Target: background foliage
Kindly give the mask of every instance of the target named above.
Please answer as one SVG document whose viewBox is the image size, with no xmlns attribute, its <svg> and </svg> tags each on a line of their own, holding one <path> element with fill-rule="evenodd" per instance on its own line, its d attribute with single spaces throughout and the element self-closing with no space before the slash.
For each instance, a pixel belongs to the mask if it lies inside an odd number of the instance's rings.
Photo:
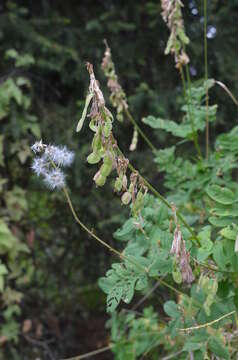
<svg viewBox="0 0 238 360">
<path fill-rule="evenodd" d="M 111 234 L 128 218 L 128 212 L 113 195 L 111 189 L 96 190 L 92 182 L 93 170 L 85 162 L 90 146 L 90 135 L 85 129 L 79 139 L 75 133 L 75 128 L 81 113 L 88 84 L 85 62 L 89 60 L 94 63 L 96 73 L 107 95 L 106 82 L 100 67 L 104 50 L 103 39 L 107 39 L 111 49 L 119 78 L 127 94 L 131 111 L 142 127 L 158 148 L 173 146 L 175 142 L 171 134 L 151 129 L 140 120 L 150 114 L 156 117 L 177 120 L 181 114 L 180 108 L 183 102 L 181 80 L 171 58 L 163 55 L 169 33 L 160 16 L 160 4 L 156 1 L 142 1 L 137 4 L 133 1 L 57 1 L 57 5 L 47 0 L 36 2 L 23 0 L 17 2 L 5 1 L 0 6 L 0 130 L 0 183 L 1 201 L 0 246 L 1 260 L 0 269 L 1 317 L 0 341 L 2 345 L 2 358 L 17 359 L 27 359 L 39 356 L 45 359 L 56 359 L 88 351 L 107 344 L 107 335 L 104 331 L 104 298 L 96 283 L 99 276 L 103 276 L 112 261 L 111 256 L 92 241 L 75 225 L 61 195 L 57 193 L 48 193 L 30 171 L 31 157 L 29 146 L 36 138 L 59 144 L 65 144 L 76 151 L 75 166 L 68 175 L 68 180 L 76 207 L 85 221 L 97 229 L 108 243 L 114 244 Z M 208 38 L 209 54 L 209 77 L 222 81 L 237 93 L 237 63 L 236 33 L 238 2 L 214 1 L 208 3 L 208 31 L 215 27 L 216 33 L 214 38 Z M 157 186 L 170 191 L 170 197 L 183 203 L 188 193 L 185 180 L 189 181 L 189 188 L 199 205 L 199 200 L 191 187 L 191 179 L 183 179 L 183 193 L 176 198 L 173 189 L 177 188 L 178 172 L 187 173 L 186 166 L 193 169 L 194 190 L 202 186 L 199 178 L 200 168 L 185 161 L 181 171 L 179 158 L 174 161 L 173 148 L 156 157 L 159 171 L 151 173 L 152 156 L 143 142 L 139 140 L 137 152 L 130 155 L 137 167 Z M 197 1 L 188 1 L 184 10 L 186 30 L 191 40 L 189 51 L 192 80 L 197 81 L 203 77 L 203 23 L 202 4 Z M 212 104 L 219 104 L 216 122 L 212 124 L 211 136 L 213 140 L 224 131 L 228 131 L 236 124 L 237 108 L 219 87 L 214 87 L 210 93 Z M 121 125 L 116 124 L 116 134 L 124 151 L 128 154 L 133 130 L 130 124 L 126 121 Z M 135 328 L 143 325 L 142 320 L 123 319 L 129 325 L 131 337 Z M 149 317 L 153 328 L 153 311 L 149 308 L 143 317 Z M 229 144 L 229 139 L 220 136 L 216 144 Z M 185 146 L 179 155 L 186 158 L 190 144 Z M 222 213 L 219 205 L 215 209 L 215 215 Z M 116 331 L 111 336 L 115 342 Z M 228 167 L 227 178 L 231 176 Z M 168 173 L 162 175 L 164 168 Z"/>
</svg>

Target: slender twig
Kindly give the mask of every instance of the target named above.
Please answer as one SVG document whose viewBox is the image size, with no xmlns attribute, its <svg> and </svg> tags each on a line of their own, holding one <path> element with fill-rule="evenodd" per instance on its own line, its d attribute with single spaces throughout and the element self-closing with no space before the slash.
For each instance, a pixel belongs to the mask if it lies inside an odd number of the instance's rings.
<svg viewBox="0 0 238 360">
<path fill-rule="evenodd" d="M 183 349 L 175 353 L 169 355 L 162 358 L 160 359 L 163 360 L 169 360 L 181 354 L 184 350 Z"/>
<path fill-rule="evenodd" d="M 113 345 L 109 345 L 109 346 L 104 347 L 87 353 L 73 357 L 69 358 L 65 358 L 61 360 L 80 360 L 88 358 L 92 356 L 97 355 L 101 353 L 105 352 L 111 349 Z"/>
<path fill-rule="evenodd" d="M 150 289 L 146 295 L 135 304 L 132 308 L 132 310 L 135 310 L 147 300 L 153 292 L 157 289 L 160 284 L 159 282 L 156 282 L 154 286 Z"/>
<path fill-rule="evenodd" d="M 186 74 L 188 85 L 188 89 L 187 93 L 188 93 L 187 99 L 188 103 L 188 109 L 189 117 L 191 122 L 191 126 L 193 135 L 193 139 L 196 150 L 200 159 L 202 159 L 202 155 L 198 141 L 198 137 L 196 129 L 195 131 L 194 120 L 193 115 L 191 111 L 191 79 L 190 77 L 188 65 L 186 64 L 185 68 L 186 70 Z"/>
<path fill-rule="evenodd" d="M 204 324 L 199 325 L 187 328 L 182 328 L 178 330 L 182 331 L 189 331 L 203 328 L 209 326 L 210 326 L 220 321 L 225 318 L 234 314 L 235 312 L 236 314 L 236 310 L 230 312 L 226 314 L 225 314 L 217 319 L 214 320 L 206 323 Z"/>
<path fill-rule="evenodd" d="M 238 101 L 232 93 L 225 84 L 220 81 L 215 81 L 215 83 L 225 90 L 225 91 L 230 97 L 237 106 L 238 106 Z"/>
<path fill-rule="evenodd" d="M 204 0 L 204 57 L 205 77 L 205 81 L 209 80 L 208 79 L 208 64 L 207 45 L 207 0 Z M 206 159 L 208 159 L 209 153 L 209 115 L 208 111 L 209 101 L 208 92 L 208 88 L 206 88 Z"/>
</svg>

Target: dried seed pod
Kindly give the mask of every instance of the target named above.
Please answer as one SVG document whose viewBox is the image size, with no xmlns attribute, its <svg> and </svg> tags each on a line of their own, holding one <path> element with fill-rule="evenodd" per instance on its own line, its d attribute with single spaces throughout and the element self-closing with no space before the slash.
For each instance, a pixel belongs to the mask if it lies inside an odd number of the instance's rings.
<svg viewBox="0 0 238 360">
<path fill-rule="evenodd" d="M 128 184 L 127 176 L 124 174 L 122 178 L 122 185 L 123 189 L 125 189 L 126 191 L 127 187 L 127 182 Z"/>
<path fill-rule="evenodd" d="M 126 192 L 122 195 L 121 200 L 124 205 L 128 205 L 130 202 L 132 198 L 131 194 L 127 191 L 128 192 Z"/>
</svg>

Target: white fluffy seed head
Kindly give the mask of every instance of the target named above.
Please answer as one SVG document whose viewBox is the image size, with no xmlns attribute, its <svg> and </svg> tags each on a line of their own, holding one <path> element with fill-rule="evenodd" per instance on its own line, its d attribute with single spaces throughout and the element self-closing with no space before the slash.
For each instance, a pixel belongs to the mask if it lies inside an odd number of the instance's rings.
<svg viewBox="0 0 238 360">
<path fill-rule="evenodd" d="M 71 165 L 74 159 L 74 152 L 68 150 L 66 146 L 62 147 L 52 146 L 54 145 L 50 145 L 46 147 L 44 155 L 46 157 L 50 160 L 52 160 L 56 165 L 66 167 Z"/>
<path fill-rule="evenodd" d="M 45 184 L 51 189 L 53 190 L 56 189 L 60 189 L 64 187 L 65 185 L 65 174 L 59 169 L 54 169 L 49 172 L 45 174 L 44 179 Z"/>
<path fill-rule="evenodd" d="M 36 157 L 33 161 L 33 163 L 31 167 L 34 172 L 35 172 L 37 176 L 44 175 L 46 175 L 48 171 L 48 164 L 45 158 L 43 157 Z"/>
</svg>

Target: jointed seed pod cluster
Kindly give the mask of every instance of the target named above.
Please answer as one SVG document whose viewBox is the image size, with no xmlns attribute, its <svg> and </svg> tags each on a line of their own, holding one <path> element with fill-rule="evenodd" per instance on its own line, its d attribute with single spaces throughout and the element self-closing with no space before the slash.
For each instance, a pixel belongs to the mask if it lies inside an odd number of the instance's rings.
<svg viewBox="0 0 238 360">
<path fill-rule="evenodd" d="M 91 108 L 88 117 L 90 118 L 89 127 L 95 133 L 92 142 L 92 152 L 87 158 L 88 163 L 93 164 L 101 163 L 100 167 L 94 176 L 94 180 L 97 186 L 103 186 L 112 172 L 116 169 L 117 177 L 114 184 L 114 190 L 119 193 L 121 193 L 121 198 L 122 204 L 126 205 L 132 202 L 132 212 L 136 217 L 140 212 L 143 206 L 144 197 L 147 192 L 147 189 L 137 172 L 132 172 L 130 176 L 129 186 L 128 183 L 127 173 L 129 161 L 124 156 L 118 147 L 112 131 L 113 117 L 110 111 L 106 108 L 104 97 L 100 89 L 99 84 L 95 77 L 92 64 L 88 63 L 87 67 L 90 77 L 90 81 L 89 90 L 85 105 L 85 109 L 77 127 L 78 132 L 81 128 L 86 117 L 88 107 L 91 101 Z"/>
</svg>

